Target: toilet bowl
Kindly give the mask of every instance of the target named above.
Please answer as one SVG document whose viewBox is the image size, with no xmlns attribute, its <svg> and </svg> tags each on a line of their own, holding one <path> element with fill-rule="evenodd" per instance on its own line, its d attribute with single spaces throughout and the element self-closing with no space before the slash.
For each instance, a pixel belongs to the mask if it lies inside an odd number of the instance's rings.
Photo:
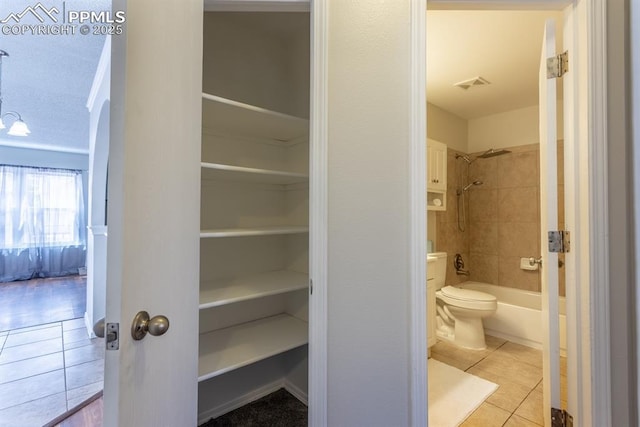
<svg viewBox="0 0 640 427">
<path fill-rule="evenodd" d="M 492 315 L 497 310 L 497 298 L 488 293 L 451 286 L 444 286 L 446 271 L 447 253 L 431 253 L 428 257 L 436 257 L 435 268 L 433 273 L 436 287 L 436 303 L 437 313 L 436 320 L 437 324 L 436 331 L 438 337 L 448 340 L 461 347 L 471 349 L 486 349 L 482 318 Z"/>
</svg>

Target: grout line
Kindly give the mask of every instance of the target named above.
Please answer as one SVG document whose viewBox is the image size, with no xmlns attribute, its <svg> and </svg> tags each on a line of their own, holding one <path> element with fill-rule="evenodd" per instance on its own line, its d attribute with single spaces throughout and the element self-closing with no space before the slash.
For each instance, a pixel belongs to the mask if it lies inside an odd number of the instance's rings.
<svg viewBox="0 0 640 427">
<path fill-rule="evenodd" d="M 63 329 L 61 339 L 62 349 L 63 365 L 64 373 L 65 395 L 65 412 L 69 410 L 68 403 L 69 402 L 68 395 L 67 374 L 67 367 L 65 349 L 64 335 L 64 331 Z M 61 328 L 63 328 L 63 325 L 61 321 Z"/>
</svg>

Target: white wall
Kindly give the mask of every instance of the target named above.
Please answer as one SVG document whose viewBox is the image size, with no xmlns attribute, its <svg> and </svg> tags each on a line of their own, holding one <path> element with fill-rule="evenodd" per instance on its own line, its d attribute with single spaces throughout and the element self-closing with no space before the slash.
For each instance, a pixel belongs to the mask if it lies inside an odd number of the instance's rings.
<svg viewBox="0 0 640 427">
<path fill-rule="evenodd" d="M 637 290 L 637 284 L 634 280 L 633 273 L 635 266 L 633 260 L 633 190 L 632 179 L 634 166 L 632 160 L 631 113 L 628 108 L 630 101 L 628 49 L 630 40 L 628 21 L 628 8 L 632 1 L 624 0 L 611 0 L 606 3 L 607 21 L 607 131 L 608 178 L 608 199 L 609 281 L 611 285 L 609 289 L 611 370 L 611 426 L 638 425 L 637 410 L 634 406 L 637 399 L 637 364 L 634 341 L 637 340 L 638 334 L 634 327 L 634 294 Z M 634 81 L 639 77 L 635 74 Z"/>
<path fill-rule="evenodd" d="M 538 105 L 468 120 L 468 153 L 474 153 L 487 150 L 491 148 L 502 148 L 539 143 L 539 120 Z M 557 108 L 558 114 L 558 121 L 562 122 L 562 103 L 558 102 Z M 563 139 L 563 127 L 558 125 L 558 139 Z"/>
<path fill-rule="evenodd" d="M 433 104 L 427 103 L 427 137 L 444 143 L 450 148 L 466 153 L 468 152 L 468 121 L 449 112 Z"/>
<path fill-rule="evenodd" d="M 637 77 L 631 81 L 632 87 L 632 115 L 633 147 L 640 147 L 640 82 L 637 76 L 640 76 L 640 5 L 637 1 L 630 4 L 631 12 L 631 54 L 632 60 L 631 71 L 631 75 Z M 633 155 L 634 172 L 635 202 L 634 210 L 635 228 L 635 265 L 640 266 L 640 227 L 637 225 L 640 224 L 640 167 L 640 149 L 635 149 Z M 640 384 L 636 383 L 636 411 L 640 411 Z M 635 360 L 636 366 L 639 362 L 638 357 L 640 354 L 640 340 L 636 339 L 636 355 Z M 636 308 L 636 331 L 640 331 L 640 313 Z M 636 283 L 640 283 L 640 268 L 635 267 L 635 279 Z M 635 299 L 635 306 L 640 308 L 640 292 L 636 292 Z M 640 419 L 640 413 L 636 412 L 636 419 Z"/>
<path fill-rule="evenodd" d="M 309 77 L 309 13 L 286 13 L 268 12 L 269 20 L 264 20 L 264 13 L 232 13 L 216 12 L 204 14 L 203 92 L 212 94 L 302 117 L 308 117 L 309 101 L 308 81 Z M 306 36 L 295 40 L 282 29 L 296 27 L 306 28 Z M 301 85 L 301 90 L 290 90 L 294 85 Z M 265 37 L 266 33 L 274 36 Z"/>
<path fill-rule="evenodd" d="M 410 83 L 410 0 L 382 2 L 333 0 L 329 2 L 328 78 L 328 177 L 328 301 L 327 388 L 328 426 L 408 426 L 410 421 L 410 373 L 411 347 L 409 337 L 411 304 L 409 274 L 409 234 L 410 206 L 409 193 L 410 125 L 409 121 Z"/>
</svg>

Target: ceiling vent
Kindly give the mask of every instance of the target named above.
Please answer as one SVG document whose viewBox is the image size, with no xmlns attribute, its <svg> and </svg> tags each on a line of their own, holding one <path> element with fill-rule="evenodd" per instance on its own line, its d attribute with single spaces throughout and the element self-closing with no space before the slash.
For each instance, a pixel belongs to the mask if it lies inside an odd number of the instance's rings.
<svg viewBox="0 0 640 427">
<path fill-rule="evenodd" d="M 467 90 L 472 87 L 476 87 L 488 85 L 490 84 L 490 82 L 483 78 L 478 76 L 467 80 L 456 83 L 453 85 L 465 90 Z"/>
</svg>

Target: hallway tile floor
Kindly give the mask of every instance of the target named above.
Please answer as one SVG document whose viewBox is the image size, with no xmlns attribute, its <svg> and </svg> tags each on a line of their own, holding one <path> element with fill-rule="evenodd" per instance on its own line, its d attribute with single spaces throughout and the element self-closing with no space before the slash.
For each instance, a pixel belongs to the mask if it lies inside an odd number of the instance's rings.
<svg viewBox="0 0 640 427">
<path fill-rule="evenodd" d="M 500 387 L 490 396 L 462 423 L 460 427 L 532 427 L 543 426 L 542 361 L 542 351 L 490 336 L 486 336 L 487 350 L 471 350 L 461 349 L 446 341 L 439 340 L 431 349 L 431 354 L 434 359 L 495 383 Z M 561 387 L 562 407 L 566 408 L 566 358 L 561 357 Z"/>
<path fill-rule="evenodd" d="M 82 317 L 71 320 L 49 323 L 37 326 L 0 332 L 0 427 L 40 427 L 47 422 L 67 411 L 102 389 L 104 368 L 104 339 L 97 338 L 89 339 Z"/>
</svg>

